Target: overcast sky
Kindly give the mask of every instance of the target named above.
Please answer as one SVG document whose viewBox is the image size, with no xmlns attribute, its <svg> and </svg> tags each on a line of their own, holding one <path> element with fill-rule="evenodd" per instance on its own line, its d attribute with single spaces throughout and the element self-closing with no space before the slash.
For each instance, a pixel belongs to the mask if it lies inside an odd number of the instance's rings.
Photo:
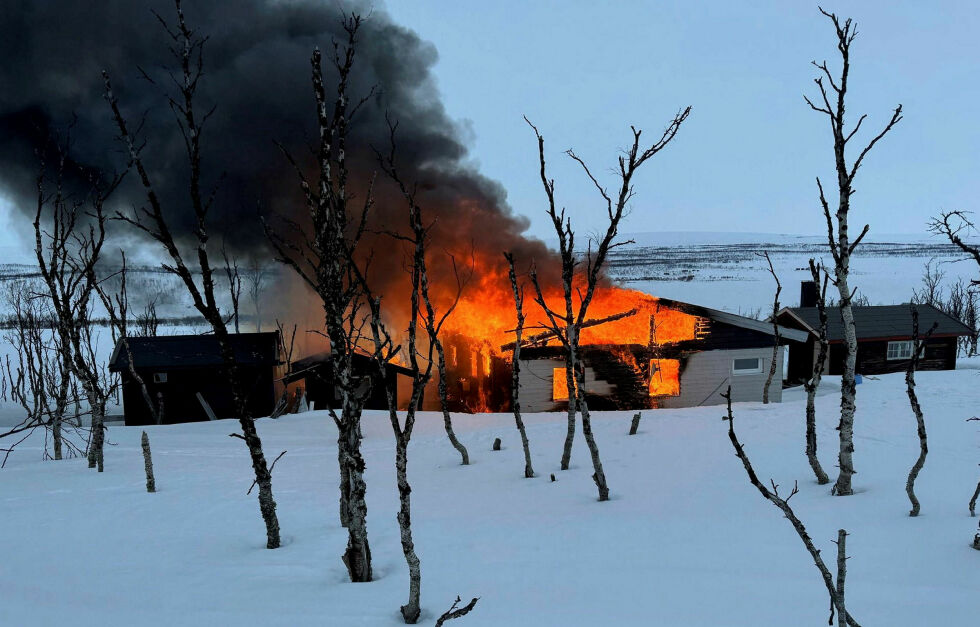
<svg viewBox="0 0 980 627">
<path fill-rule="evenodd" d="M 550 224 L 546 221 L 533 135 L 521 117 L 526 114 L 544 134 L 560 204 L 567 206 L 582 232 L 601 227 L 602 207 L 584 176 L 561 152 L 571 146 L 613 185 L 610 167 L 630 136 L 630 123 L 655 136 L 680 107 L 691 105 L 694 110 L 672 145 L 644 167 L 636 181 L 637 197 L 623 231 L 746 231 L 818 234 L 823 230 L 813 177 L 820 175 L 834 186 L 832 144 L 827 119 L 806 107 L 802 93 L 815 94 L 813 59 L 827 59 L 834 71 L 840 67 L 832 27 L 815 6 L 804 2 L 659 0 L 655 2 L 391 0 L 386 8 L 396 21 L 415 30 L 439 51 L 434 71 L 448 112 L 466 129 L 472 159 L 485 174 L 502 182 L 514 210 L 532 218 L 531 234 L 550 239 Z M 869 157 L 857 180 L 853 205 L 855 220 L 870 222 L 873 233 L 921 233 L 928 218 L 942 208 L 974 209 L 980 126 L 977 121 L 979 15 L 970 2 L 828 2 L 824 7 L 855 18 L 860 33 L 852 49 L 849 113 L 852 124 L 862 112 L 870 114 L 859 139 L 866 140 L 886 122 L 895 104 L 902 103 L 906 117 Z M 0 252 L 11 251 L 6 207 L 0 199 Z"/>
<path fill-rule="evenodd" d="M 697 230 L 821 233 L 823 228 L 816 197 L 815 175 L 834 187 L 832 142 L 827 119 L 806 107 L 802 93 L 816 94 L 810 60 L 827 60 L 836 72 L 840 65 L 833 28 L 812 3 L 779 0 L 763 1 L 525 1 L 497 0 L 493 2 L 415 0 L 387 5 L 394 18 L 432 42 L 440 54 L 434 70 L 448 111 L 469 125 L 473 158 L 486 174 L 503 182 L 514 210 L 532 217 L 534 234 L 548 236 L 533 136 L 520 116 L 525 113 L 545 134 L 559 198 L 586 227 L 601 227 L 594 191 L 561 151 L 570 147 L 606 173 L 630 137 L 629 124 L 657 134 L 680 106 L 691 105 L 694 111 L 671 146 L 646 165 L 638 179 L 634 209 L 624 231 Z M 867 221 L 877 233 L 922 232 L 928 218 L 942 208 L 973 209 L 977 195 L 978 133 L 978 12 L 972 2 L 828 2 L 823 7 L 854 18 L 860 32 L 852 48 L 849 110 L 851 123 L 867 112 L 862 140 L 878 132 L 899 102 L 906 117 L 867 159 L 857 180 L 853 208 L 856 220 Z"/>
</svg>

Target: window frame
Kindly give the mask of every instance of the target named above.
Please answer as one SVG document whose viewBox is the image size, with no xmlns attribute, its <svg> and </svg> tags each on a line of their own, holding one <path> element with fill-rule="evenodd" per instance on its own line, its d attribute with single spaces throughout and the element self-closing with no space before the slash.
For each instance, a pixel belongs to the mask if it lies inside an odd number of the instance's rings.
<svg viewBox="0 0 980 627">
<path fill-rule="evenodd" d="M 757 375 L 762 373 L 764 369 L 764 361 L 762 357 L 737 357 L 732 358 L 731 367 L 731 372 L 733 376 Z M 736 361 L 742 361 L 749 360 L 752 359 L 756 360 L 757 366 L 751 369 L 744 369 L 736 368 Z"/>
<path fill-rule="evenodd" d="M 913 341 L 909 340 L 897 340 L 893 341 L 888 341 L 886 347 L 886 361 L 893 361 L 908 360 L 912 358 L 914 345 Z M 896 353 L 893 357 L 892 350 L 893 346 L 897 347 L 901 346 L 902 349 L 900 353 L 896 350 Z M 924 352 L 924 343 L 920 351 Z"/>
</svg>

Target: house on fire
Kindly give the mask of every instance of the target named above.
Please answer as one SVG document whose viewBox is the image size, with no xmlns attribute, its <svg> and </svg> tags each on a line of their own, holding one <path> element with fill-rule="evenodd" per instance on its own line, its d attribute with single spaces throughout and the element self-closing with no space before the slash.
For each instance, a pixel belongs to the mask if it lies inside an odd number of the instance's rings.
<svg viewBox="0 0 980 627">
<path fill-rule="evenodd" d="M 145 384 L 151 397 L 163 403 L 163 422 L 167 424 L 209 420 L 208 409 L 219 419 L 237 417 L 233 395 L 220 352 L 217 338 L 212 335 L 176 335 L 149 337 L 133 337 L 117 342 L 109 362 L 109 370 L 121 375 L 125 425 L 153 425 L 153 419 L 139 382 L 131 375 L 130 358 L 134 369 Z M 246 383 L 248 409 L 253 416 L 268 416 L 274 408 L 276 370 L 279 364 L 279 332 L 233 334 L 229 336 L 240 374 Z"/>
<path fill-rule="evenodd" d="M 581 359 L 585 369 L 586 396 L 591 408 L 603 410 L 689 407 L 724 403 L 723 395 L 730 385 L 733 401 L 761 401 L 773 356 L 775 333 L 771 323 L 678 301 L 650 298 L 637 303 L 632 311 L 591 322 L 593 326 L 582 331 Z M 541 336 L 531 338 L 522 346 L 520 364 L 521 369 L 520 400 L 523 409 L 530 412 L 558 410 L 568 405 L 563 349 L 554 343 L 534 345 Z M 783 349 L 776 352 L 776 374 L 769 388 L 769 399 L 780 403 L 782 390 Z M 782 327 L 778 341 L 780 345 L 808 340 L 806 331 Z"/>
<path fill-rule="evenodd" d="M 881 306 L 853 306 L 858 345 L 856 373 L 866 375 L 905 371 L 912 354 L 912 316 L 909 304 Z M 779 324 L 807 333 L 806 342 L 791 345 L 789 351 L 787 380 L 791 382 L 802 382 L 810 377 L 818 354 L 819 314 L 816 304 L 816 286 L 811 280 L 801 285 L 801 307 L 781 309 L 776 317 Z M 944 313 L 930 305 L 916 305 L 919 321 L 920 334 L 924 334 L 936 323 L 936 328 L 924 345 L 918 368 L 922 370 L 955 370 L 958 338 L 973 335 L 973 330 L 955 318 Z M 830 306 L 827 310 L 830 350 L 825 368 L 825 374 L 838 375 L 843 373 L 844 353 L 844 329 L 839 308 Z"/>
</svg>

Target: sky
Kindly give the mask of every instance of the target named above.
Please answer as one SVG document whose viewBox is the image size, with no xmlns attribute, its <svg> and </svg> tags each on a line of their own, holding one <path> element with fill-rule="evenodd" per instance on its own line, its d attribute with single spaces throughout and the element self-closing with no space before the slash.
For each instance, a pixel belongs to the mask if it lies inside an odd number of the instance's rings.
<svg viewBox="0 0 980 627">
<path fill-rule="evenodd" d="M 621 231 L 707 231 L 820 233 L 825 229 L 816 196 L 815 176 L 820 175 L 833 188 L 833 152 L 828 120 L 805 105 L 802 94 L 817 95 L 811 59 L 826 60 L 836 73 L 839 62 L 832 25 L 810 3 L 777 1 L 559 2 L 392 0 L 379 8 L 432 43 L 439 56 L 433 70 L 448 113 L 463 128 L 472 161 L 486 175 L 501 182 L 515 211 L 531 218 L 530 235 L 552 240 L 538 173 L 535 138 L 521 116 L 526 115 L 544 134 L 550 175 L 555 178 L 558 202 L 569 210 L 577 230 L 591 233 L 603 227 L 604 206 L 581 169 L 562 153 L 573 147 L 612 188 L 617 154 L 629 142 L 631 123 L 654 138 L 679 109 L 690 104 L 694 110 L 672 144 L 642 168 L 635 181 L 637 195 Z M 824 8 L 855 18 L 859 34 L 852 48 L 849 114 L 852 124 L 861 113 L 869 116 L 855 144 L 876 134 L 899 102 L 906 116 L 864 162 L 852 201 L 854 221 L 871 223 L 872 233 L 923 233 L 929 217 L 944 209 L 972 209 L 977 190 L 974 173 L 980 144 L 975 114 L 979 86 L 976 38 L 980 17 L 966 2 L 828 2 Z M 0 254 L 6 256 L 18 246 L 7 225 L 10 209 L 0 197 Z"/>
<path fill-rule="evenodd" d="M 834 186 L 832 139 L 827 118 L 808 109 L 802 94 L 816 95 L 814 59 L 840 69 L 834 30 L 813 4 L 793 1 L 623 1 L 614 3 L 500 0 L 493 2 L 415 0 L 387 4 L 394 19 L 434 43 L 440 55 L 434 69 L 448 111 L 463 122 L 471 134 L 471 155 L 486 175 L 501 181 L 515 210 L 531 217 L 533 234 L 546 238 L 551 233 L 537 170 L 534 136 L 521 117 L 526 114 L 543 133 L 559 200 L 585 230 L 602 228 L 603 208 L 589 182 L 561 151 L 572 147 L 613 186 L 616 152 L 628 144 L 631 124 L 654 136 L 681 106 L 692 105 L 693 112 L 670 147 L 646 164 L 636 180 L 637 197 L 622 230 L 781 232 L 819 234 L 825 229 L 816 194 L 815 176 Z M 980 128 L 975 118 L 978 95 L 978 12 L 967 2 L 862 2 L 827 2 L 823 8 L 855 19 L 859 33 L 851 52 L 849 120 L 869 114 L 858 138 L 868 140 L 886 123 L 895 105 L 902 103 L 905 117 L 869 156 L 855 181 L 853 220 L 870 223 L 873 233 L 924 233 L 927 220 L 941 209 L 974 209 Z"/>
</svg>

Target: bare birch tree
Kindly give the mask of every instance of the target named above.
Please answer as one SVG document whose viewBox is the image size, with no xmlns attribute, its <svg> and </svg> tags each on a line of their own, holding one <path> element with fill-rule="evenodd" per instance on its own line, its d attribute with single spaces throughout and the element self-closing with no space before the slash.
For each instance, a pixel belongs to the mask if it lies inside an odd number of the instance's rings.
<svg viewBox="0 0 980 627">
<path fill-rule="evenodd" d="M 262 313 L 263 311 L 262 302 L 267 281 L 269 278 L 270 272 L 262 262 L 260 258 L 256 256 L 251 256 L 248 262 L 246 277 L 247 293 L 250 300 L 251 300 L 254 312 L 254 323 L 256 332 L 261 332 L 262 326 Z"/>
<path fill-rule="evenodd" d="M 919 473 L 924 465 L 928 451 L 926 427 L 922 410 L 915 391 L 915 382 L 914 377 L 925 343 L 936 329 L 939 323 L 935 323 L 920 339 L 918 310 L 915 303 L 909 303 L 912 320 L 912 355 L 907 366 L 905 379 L 907 387 L 907 393 L 913 413 L 916 419 L 918 436 L 920 444 L 920 453 L 907 478 L 906 490 L 912 507 L 909 516 L 914 517 L 918 516 L 920 509 L 920 504 L 914 492 L 914 484 Z"/>
<path fill-rule="evenodd" d="M 120 269 L 116 274 L 119 278 L 119 288 L 115 293 L 111 293 L 107 286 L 106 279 L 96 284 L 96 289 L 109 318 L 111 333 L 114 344 L 120 344 L 126 355 L 128 374 L 139 387 L 141 394 L 155 424 L 163 424 L 163 404 L 162 393 L 158 391 L 158 398 L 154 399 L 150 393 L 147 384 L 137 370 L 134 355 L 129 344 L 129 300 L 127 286 L 128 267 L 125 252 L 121 250 L 121 264 Z"/>
<path fill-rule="evenodd" d="M 107 178 L 100 173 L 90 173 L 87 182 L 89 188 L 84 198 L 68 192 L 64 186 L 71 142 L 70 132 L 64 144 L 56 149 L 58 160 L 53 176 L 49 176 L 43 158 L 36 181 L 37 201 L 34 223 L 35 255 L 54 316 L 57 345 L 62 352 L 62 363 L 82 386 L 91 416 L 91 436 L 87 454 L 88 466 L 102 472 L 104 465 L 104 414 L 111 390 L 106 374 L 97 362 L 92 342 L 91 310 L 98 281 L 96 270 L 105 240 L 107 218 L 104 207 L 106 201 L 122 180 L 123 174 Z"/>
<path fill-rule="evenodd" d="M 844 587 L 846 571 L 846 532 L 843 528 L 838 531 L 837 579 L 835 583 L 833 575 L 822 558 L 820 550 L 816 548 L 803 523 L 796 515 L 788 501 L 799 492 L 796 483 L 789 495 L 784 498 L 779 495 L 777 484 L 770 480 L 771 489 L 760 481 L 745 451 L 734 430 L 734 418 L 731 401 L 731 387 L 723 395 L 727 404 L 727 415 L 722 418 L 728 422 L 728 435 L 738 458 L 741 461 L 751 483 L 762 495 L 779 509 L 790 522 L 813 560 L 822 577 L 831 600 L 829 625 L 833 624 L 835 610 L 837 614 L 839 627 L 861 627 L 846 610 L 844 599 Z"/>
<path fill-rule="evenodd" d="M 851 289 L 849 281 L 851 256 L 870 228 L 866 225 L 855 239 L 851 239 L 848 222 L 854 179 L 867 154 L 902 118 L 902 106 L 898 105 L 883 130 L 869 141 L 850 165 L 846 159 L 846 149 L 867 116 L 863 114 L 849 131 L 845 125 L 845 105 L 850 67 L 850 47 L 858 33 L 851 20 L 847 19 L 842 23 L 836 15 L 820 8 L 820 12 L 832 22 L 842 63 L 840 75 L 835 79 L 825 62 L 812 64 L 822 72 L 814 81 L 818 88 L 821 98 L 818 104 L 805 95 L 804 100 L 813 110 L 827 116 L 833 134 L 835 165 L 839 192 L 836 211 L 833 216 L 819 176 L 817 180 L 820 201 L 827 225 L 829 248 L 835 263 L 833 282 L 839 293 L 839 305 L 844 328 L 845 352 L 841 388 L 841 402 L 839 475 L 832 493 L 842 496 L 853 494 L 852 477 L 855 473 L 853 461 L 854 444 L 853 437 L 856 396 L 855 372 L 857 348 L 857 339 L 852 304 L 856 291 Z"/>
<path fill-rule="evenodd" d="M 129 167 L 135 171 L 146 197 L 146 203 L 135 209 L 132 215 L 117 214 L 118 218 L 130 224 L 161 244 L 171 261 L 162 267 L 180 278 L 192 300 L 194 306 L 210 325 L 218 343 L 226 374 L 229 379 L 242 433 L 234 435 L 244 441 L 249 451 L 258 491 L 258 499 L 267 535 L 267 549 L 280 547 L 280 532 L 270 473 L 248 404 L 248 392 L 237 365 L 227 326 L 216 300 L 214 270 L 207 249 L 209 239 L 208 217 L 217 189 L 207 193 L 202 187 L 202 159 L 201 142 L 202 132 L 213 109 L 201 117 L 195 103 L 198 84 L 203 75 L 203 49 L 206 40 L 187 24 L 180 0 L 175 0 L 176 23 L 173 27 L 160 17 L 161 23 L 172 41 L 171 51 L 179 68 L 172 76 L 178 93 L 168 98 L 184 140 L 186 157 L 189 165 L 188 199 L 196 220 L 196 262 L 201 276 L 200 285 L 187 264 L 172 232 L 167 217 L 168 211 L 157 191 L 143 157 L 146 142 L 133 133 L 114 93 L 108 72 L 103 72 L 105 96 L 118 131 L 118 137 L 129 160 Z"/>
<path fill-rule="evenodd" d="M 424 222 L 422 208 L 417 200 L 417 186 L 407 186 L 396 166 L 396 124 L 389 122 L 391 150 L 387 155 L 378 155 L 382 170 L 395 183 L 405 200 L 408 208 L 409 235 L 389 234 L 407 244 L 411 252 L 410 272 L 411 290 L 406 352 L 412 379 L 412 390 L 403 423 L 398 417 L 396 400 L 392 389 L 386 386 L 389 415 L 396 442 L 396 473 L 400 505 L 398 516 L 402 547 L 410 575 L 409 600 L 400 609 L 406 623 L 415 624 L 420 614 L 421 566 L 414 545 L 411 524 L 411 488 L 407 476 L 408 448 L 425 387 L 431 379 L 433 368 L 437 361 L 440 369 L 440 392 L 447 431 L 454 446 L 458 443 L 452 430 L 445 397 L 445 358 L 439 336 L 445 323 L 459 302 L 464 284 L 452 259 L 457 286 L 454 298 L 437 314 L 430 291 L 427 262 L 431 225 Z M 386 364 L 392 357 L 393 343 L 382 322 L 379 298 L 371 298 L 371 323 L 375 360 L 383 377 Z M 420 329 L 426 334 L 426 344 L 423 348 L 418 338 Z M 466 449 L 459 443 L 464 462 L 469 463 Z"/>
<path fill-rule="evenodd" d="M 779 298 L 781 291 L 781 284 L 775 271 L 768 251 L 761 254 L 757 254 L 765 259 L 768 265 L 769 271 L 776 284 L 776 288 L 774 296 L 771 318 L 774 334 L 774 343 L 769 373 L 764 385 L 763 396 L 763 404 L 769 404 L 769 390 L 775 376 L 777 367 L 777 363 L 780 347 L 780 333 L 777 318 L 779 307 Z"/>
<path fill-rule="evenodd" d="M 618 189 L 613 197 L 595 177 L 586 163 L 572 150 L 565 151 L 567 155 L 579 164 L 600 195 L 608 221 L 606 232 L 588 246 L 584 259 L 584 271 L 576 278 L 576 270 L 583 260 L 577 259 L 574 244 L 574 231 L 564 209 L 559 212 L 556 208 L 553 179 L 547 177 L 543 135 L 525 116 L 537 139 L 541 181 L 548 201 L 547 213 L 558 236 L 562 268 L 564 311 L 555 310 L 547 301 L 535 271 L 530 272 L 537 302 L 546 315 L 550 328 L 566 350 L 566 380 L 569 400 L 568 427 L 561 467 L 567 469 L 571 454 L 576 410 L 581 413 L 583 435 L 589 449 L 594 470 L 593 479 L 596 484 L 600 501 L 608 501 L 609 491 L 591 424 L 591 418 L 586 397 L 584 364 L 580 362 L 579 334 L 603 272 L 604 263 L 610 250 L 631 242 L 616 240 L 619 226 L 635 193 L 632 180 L 637 170 L 672 141 L 691 111 L 689 106 L 675 115 L 658 139 L 643 150 L 640 144 L 642 131 L 631 126 L 633 136 L 630 148 L 618 157 Z M 573 301 L 577 295 L 577 307 Z"/>
<path fill-rule="evenodd" d="M 0 451 L 5 453 L 4 462 L 15 446 L 40 427 L 50 432 L 52 446 L 51 459 L 62 460 L 67 447 L 69 455 L 78 452 L 76 446 L 64 437 L 65 420 L 72 393 L 73 380 L 70 349 L 63 350 L 58 333 L 48 328 L 54 320 L 54 313 L 46 295 L 37 291 L 37 286 L 25 281 L 17 281 L 7 285 L 3 300 L 10 313 L 11 330 L 3 336 L 11 346 L 17 365 L 11 368 L 10 356 L 6 356 L 6 370 L 0 368 L 4 385 L 3 400 L 8 397 L 25 411 L 25 419 L 5 432 L 0 432 L 0 439 L 22 434 L 21 439 Z M 45 445 L 44 456 L 48 455 Z"/>
<path fill-rule="evenodd" d="M 525 459 L 524 478 L 533 478 L 534 476 L 528 438 L 521 413 L 520 400 L 520 357 L 525 317 L 523 310 L 524 294 L 524 286 L 518 283 L 515 267 L 515 259 L 512 253 L 508 252 L 503 254 L 508 262 L 508 273 L 514 298 L 516 315 L 515 340 L 512 352 L 512 408 L 515 418 L 515 422 L 520 435 Z"/>
<path fill-rule="evenodd" d="M 811 377 L 803 384 L 807 394 L 806 415 L 806 455 L 819 485 L 829 484 L 830 479 L 820 464 L 817 452 L 818 444 L 817 439 L 815 402 L 817 390 L 821 381 L 829 351 L 828 328 L 828 320 L 826 304 L 826 294 L 828 283 L 828 276 L 822 265 L 818 264 L 811 258 L 809 262 L 810 271 L 817 291 L 816 303 L 819 319 L 819 325 L 817 341 L 818 347 L 817 357 L 814 362 Z"/>
<path fill-rule="evenodd" d="M 330 345 L 331 370 L 340 406 L 327 408 L 338 430 L 338 461 L 340 482 L 339 521 L 348 531 L 348 543 L 343 559 L 352 582 L 372 581 L 371 551 L 368 539 L 365 464 L 361 451 L 361 414 L 371 392 L 371 377 L 355 370 L 354 357 L 362 340 L 371 341 L 361 333 L 369 319 L 365 271 L 357 264 L 358 249 L 374 199 L 372 181 L 357 208 L 353 202 L 353 190 L 349 189 L 346 146 L 351 122 L 373 91 L 352 104 L 349 89 L 362 17 L 352 13 L 343 18 L 343 26 L 347 39 L 342 43 L 335 42 L 332 64 L 338 80 L 335 95 L 329 101 L 324 85 L 321 50 L 316 48 L 311 55 L 311 75 L 319 139 L 316 149 L 315 179 L 309 179 L 303 166 L 281 145 L 281 150 L 294 169 L 307 207 L 309 223 L 301 224 L 279 215 L 284 227 L 278 231 L 264 221 L 266 232 L 280 262 L 292 268 L 306 285 L 320 297 L 324 312 L 326 332 Z"/>
<path fill-rule="evenodd" d="M 240 308 L 239 306 L 243 284 L 238 264 L 237 258 L 233 256 L 229 257 L 226 249 L 223 244 L 221 249 L 224 265 L 224 270 L 228 283 L 230 300 L 232 308 L 231 319 L 234 325 L 234 331 L 236 334 L 240 332 Z"/>
<path fill-rule="evenodd" d="M 980 247 L 976 246 L 965 241 L 964 238 L 968 233 L 976 231 L 976 226 L 969 217 L 967 212 L 959 210 L 941 212 L 939 216 L 931 220 L 929 224 L 929 230 L 936 234 L 944 236 L 954 245 L 980 265 Z M 980 280 L 974 279 L 971 284 L 980 286 Z"/>
</svg>

